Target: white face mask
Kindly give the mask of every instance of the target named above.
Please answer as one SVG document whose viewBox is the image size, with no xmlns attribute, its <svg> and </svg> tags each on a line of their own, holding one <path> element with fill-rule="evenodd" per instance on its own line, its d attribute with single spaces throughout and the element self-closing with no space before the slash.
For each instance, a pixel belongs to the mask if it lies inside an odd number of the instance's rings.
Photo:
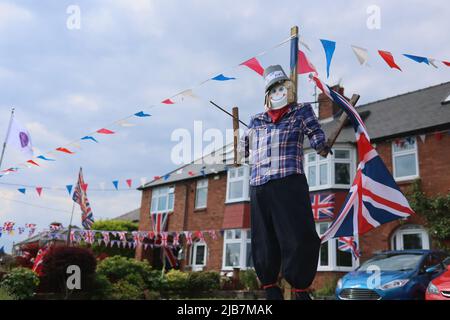
<svg viewBox="0 0 450 320">
<path fill-rule="evenodd" d="M 269 93 L 269 97 L 271 108 L 272 110 L 276 110 L 281 108 L 287 105 L 288 103 L 288 91 L 285 85 L 283 84 L 277 84 L 270 89 Z"/>
</svg>

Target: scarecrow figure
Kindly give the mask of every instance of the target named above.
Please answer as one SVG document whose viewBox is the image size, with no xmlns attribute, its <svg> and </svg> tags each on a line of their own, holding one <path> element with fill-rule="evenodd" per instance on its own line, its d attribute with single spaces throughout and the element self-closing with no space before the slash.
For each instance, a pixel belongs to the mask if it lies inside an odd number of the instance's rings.
<svg viewBox="0 0 450 320">
<path fill-rule="evenodd" d="M 256 272 L 266 292 L 267 300 L 283 299 L 283 294 L 277 283 L 280 271 L 287 282 L 292 286 L 295 300 L 309 300 L 308 288 L 316 275 L 320 245 L 320 239 L 316 232 L 310 200 L 309 189 L 303 168 L 303 145 L 304 135 L 308 136 L 310 144 L 321 156 L 326 157 L 330 149 L 326 143 L 325 136 L 310 104 L 296 103 L 293 84 L 279 65 L 269 67 L 264 71 L 265 89 L 265 111 L 252 117 L 248 129 L 240 143 L 240 155 L 250 161 L 251 169 L 250 190 L 251 212 L 251 232 L 252 256 Z"/>
</svg>

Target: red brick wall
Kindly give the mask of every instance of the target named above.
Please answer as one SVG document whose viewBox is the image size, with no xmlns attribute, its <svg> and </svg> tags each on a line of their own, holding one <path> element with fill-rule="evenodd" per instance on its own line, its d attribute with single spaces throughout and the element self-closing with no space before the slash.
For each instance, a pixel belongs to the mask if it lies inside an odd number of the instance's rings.
<svg viewBox="0 0 450 320">
<path fill-rule="evenodd" d="M 319 119 L 324 119 L 332 117 L 334 114 L 340 110 L 338 106 L 331 101 L 325 94 L 321 93 L 318 95 L 319 107 Z M 341 94 L 343 95 L 344 93 L 344 88 L 338 86 L 334 86 L 333 89 L 337 91 Z"/>
<path fill-rule="evenodd" d="M 168 231 L 196 231 L 215 230 L 218 234 L 218 240 L 212 240 L 209 235 L 205 235 L 205 240 L 208 246 L 207 263 L 206 269 L 221 270 L 223 240 L 219 233 L 222 226 L 225 208 L 226 184 L 226 174 L 217 174 L 208 176 L 208 184 L 207 207 L 204 209 L 195 209 L 195 201 L 196 183 L 197 179 L 192 179 L 175 183 L 174 208 L 168 219 Z M 150 214 L 151 190 L 144 190 L 142 197 L 139 230 L 151 230 Z M 139 259 L 152 257 L 150 255 L 142 254 L 142 249 L 136 249 L 136 257 Z M 185 262 L 187 265 L 189 261 L 189 249 L 188 247 Z M 152 250 L 146 250 L 150 253 Z"/>
</svg>

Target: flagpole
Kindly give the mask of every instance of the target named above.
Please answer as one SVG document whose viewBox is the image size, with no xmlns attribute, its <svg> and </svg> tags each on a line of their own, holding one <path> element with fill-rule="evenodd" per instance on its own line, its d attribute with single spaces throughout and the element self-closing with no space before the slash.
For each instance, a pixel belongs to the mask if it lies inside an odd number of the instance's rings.
<svg viewBox="0 0 450 320">
<path fill-rule="evenodd" d="M 14 110 L 14 106 L 11 110 L 11 114 L 10 119 L 8 126 L 8 127 L 5 140 L 3 144 L 3 146 L 0 158 L 0 170 L 3 160 L 5 151 L 7 142 L 9 137 L 10 132 L 13 119 L 15 108 Z"/>
<path fill-rule="evenodd" d="M 68 228 L 68 233 L 66 243 L 67 246 L 69 246 L 70 242 L 70 235 L 72 227 L 73 216 L 75 207 L 75 201 L 72 199 L 73 204 L 71 214 L 70 222 Z M 82 168 L 81 166 L 79 172 L 81 172 Z M 78 180 L 79 182 L 79 177 Z"/>
</svg>

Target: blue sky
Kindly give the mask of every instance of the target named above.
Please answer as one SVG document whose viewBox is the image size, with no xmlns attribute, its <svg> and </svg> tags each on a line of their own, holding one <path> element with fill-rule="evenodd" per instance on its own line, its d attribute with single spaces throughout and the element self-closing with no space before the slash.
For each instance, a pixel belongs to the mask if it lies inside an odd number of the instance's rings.
<svg viewBox="0 0 450 320">
<path fill-rule="evenodd" d="M 170 158 L 171 148 L 176 144 L 169 139 L 174 129 L 183 128 L 193 131 L 194 120 L 203 121 L 203 127 L 224 130 L 231 125 L 231 120 L 205 102 L 211 99 L 228 108 L 239 106 L 242 119 L 247 122 L 251 114 L 262 111 L 263 81 L 257 74 L 245 68 L 232 69 L 227 75 L 237 77 L 236 81 L 208 83 L 194 92 L 203 99 L 170 106 L 160 106 L 159 101 L 242 62 L 288 37 L 291 25 L 299 25 L 301 34 L 313 51 L 306 53 L 318 69 L 320 76 L 330 84 L 340 82 L 348 95 L 357 91 L 363 103 L 449 81 L 450 70 L 442 65 L 437 69 L 410 61 L 400 56 L 404 52 L 445 60 L 450 59 L 450 46 L 447 35 L 450 25 L 446 1 L 346 1 L 345 5 L 336 1 L 285 1 L 281 4 L 268 1 L 154 1 L 135 0 L 57 1 L 42 0 L 38 2 L 22 1 L 0 1 L 0 139 L 6 130 L 11 105 L 16 108 L 16 119 L 26 126 L 31 134 L 36 154 L 56 147 L 139 110 L 151 111 L 153 117 L 135 121 L 138 126 L 120 129 L 116 135 L 102 138 L 99 144 L 82 142 L 82 149 L 72 156 L 60 156 L 55 163 L 0 178 L 0 223 L 12 219 L 19 227 L 25 223 L 36 223 L 42 228 L 56 220 L 68 225 L 72 203 L 65 190 L 45 190 L 41 198 L 31 189 L 24 196 L 7 183 L 63 187 L 76 181 L 78 169 L 82 165 L 89 188 L 98 189 L 101 182 L 112 189 L 112 180 L 122 180 L 121 188 L 125 188 L 124 179 L 159 176 L 175 167 Z M 88 192 L 95 218 L 111 218 L 140 206 L 140 192 L 132 190 L 115 192 Z M 287 68 L 289 57 L 289 46 L 283 46 L 259 58 L 262 65 L 281 64 Z M 325 79 L 325 59 L 319 38 L 337 41 L 329 79 Z M 69 30 L 66 26 L 68 5 L 78 5 L 81 11 L 81 29 Z M 381 29 L 367 29 L 367 7 L 376 4 L 381 10 Z M 390 70 L 376 54 L 377 49 L 392 51 L 403 71 Z M 360 67 L 350 48 L 352 44 L 369 49 L 370 67 Z M 25 160 L 17 151 L 8 148 L 3 168 L 12 166 Z M 299 82 L 302 100 L 312 100 L 313 86 L 303 77 Z M 2 236 L 0 245 L 7 245 L 24 237 Z M 60 209 L 56 211 L 29 206 L 6 198 L 35 205 Z M 77 208 L 75 222 L 79 224 L 80 215 Z"/>
</svg>

